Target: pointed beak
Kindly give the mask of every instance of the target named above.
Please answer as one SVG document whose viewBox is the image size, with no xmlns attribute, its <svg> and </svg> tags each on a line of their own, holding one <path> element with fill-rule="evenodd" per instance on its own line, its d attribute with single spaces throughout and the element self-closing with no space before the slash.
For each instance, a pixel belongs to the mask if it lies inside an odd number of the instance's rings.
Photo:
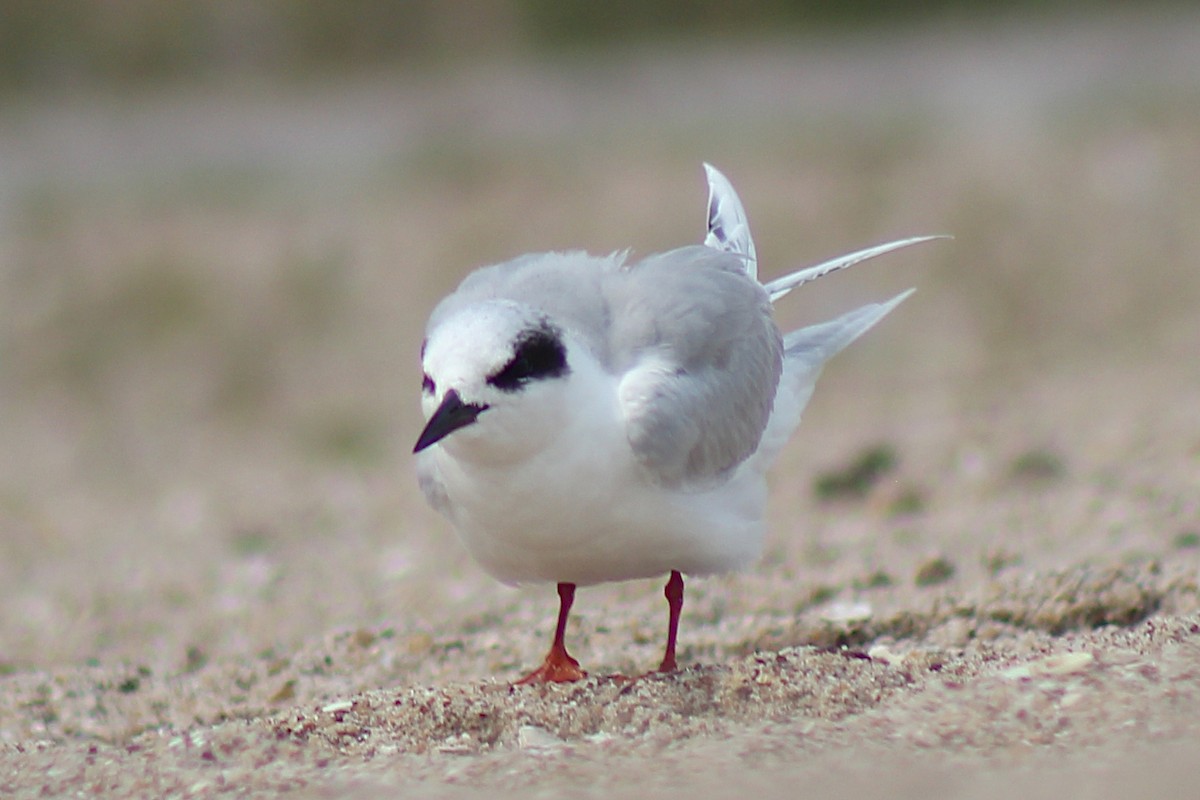
<svg viewBox="0 0 1200 800">
<path fill-rule="evenodd" d="M 413 452 L 418 453 L 441 440 L 456 430 L 475 422 L 479 414 L 488 409 L 487 405 L 464 403 L 454 389 L 446 393 L 441 404 L 430 418 L 415 444 Z"/>
</svg>

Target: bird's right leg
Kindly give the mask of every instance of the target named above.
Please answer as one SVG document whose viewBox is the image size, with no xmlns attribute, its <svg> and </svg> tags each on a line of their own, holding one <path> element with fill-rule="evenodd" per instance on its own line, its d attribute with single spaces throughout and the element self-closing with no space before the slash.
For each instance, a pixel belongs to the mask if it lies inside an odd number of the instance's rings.
<svg viewBox="0 0 1200 800">
<path fill-rule="evenodd" d="M 588 675 L 579 666 L 579 662 L 568 654 L 565 645 L 565 630 L 571 607 L 573 603 L 576 586 L 572 583 L 558 583 L 557 588 L 560 601 L 560 607 L 555 635 L 552 645 L 541 666 L 517 682 L 517 685 L 551 682 L 568 682 L 580 680 Z"/>
</svg>

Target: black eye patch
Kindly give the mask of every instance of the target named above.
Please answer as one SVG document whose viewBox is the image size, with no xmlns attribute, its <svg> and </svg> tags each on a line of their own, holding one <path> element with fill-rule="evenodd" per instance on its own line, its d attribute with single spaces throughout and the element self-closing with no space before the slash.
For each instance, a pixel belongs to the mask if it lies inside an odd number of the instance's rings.
<svg viewBox="0 0 1200 800">
<path fill-rule="evenodd" d="M 422 382 L 422 391 L 428 394 L 434 394 L 436 390 L 435 382 L 432 379 L 428 374 L 424 374 Z"/>
<path fill-rule="evenodd" d="M 487 383 L 503 391 L 517 391 L 530 381 L 559 377 L 569 372 L 566 360 L 566 352 L 558 331 L 548 326 L 524 332 L 517 340 L 513 357 L 502 369 L 487 378 Z"/>
</svg>

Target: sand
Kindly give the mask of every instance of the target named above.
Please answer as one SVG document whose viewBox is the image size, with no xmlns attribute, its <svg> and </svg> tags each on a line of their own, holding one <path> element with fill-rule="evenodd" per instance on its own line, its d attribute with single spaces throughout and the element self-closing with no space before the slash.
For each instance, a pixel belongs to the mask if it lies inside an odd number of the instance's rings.
<svg viewBox="0 0 1200 800">
<path fill-rule="evenodd" d="M 543 63 L 492 63 L 453 74 L 359 76 L 316 86 L 224 85 L 131 95 L 26 98 L 0 112 L 0 370 L 0 796 L 610 796 L 1187 797 L 1200 750 L 1200 273 L 1196 18 L 1116 18 L 907 33 L 888 41 L 769 43 L 705 60 L 669 47 Z M 427 310 L 470 267 L 535 248 L 663 249 L 697 237 L 704 210 L 700 160 L 713 160 L 736 181 L 754 223 L 764 275 L 900 235 L 948 232 L 956 237 L 825 279 L 780 305 L 785 328 L 917 285 L 914 298 L 829 367 L 797 436 L 773 474 L 768 544 L 762 562 L 741 575 L 688 579 L 677 674 L 646 674 L 660 659 L 667 611 L 656 581 L 580 589 L 567 640 L 591 677 L 574 685 L 512 687 L 547 647 L 556 604 L 552 587 L 502 588 L 478 569 L 416 491 L 409 451 L 419 429 L 417 351 Z M 716 86 L 728 96 L 716 121 L 707 102 Z"/>
</svg>

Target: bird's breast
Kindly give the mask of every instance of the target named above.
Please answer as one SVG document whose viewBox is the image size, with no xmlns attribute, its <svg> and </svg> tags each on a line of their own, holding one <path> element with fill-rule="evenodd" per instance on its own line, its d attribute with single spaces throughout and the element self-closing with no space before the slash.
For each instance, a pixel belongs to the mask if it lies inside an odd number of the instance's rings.
<svg viewBox="0 0 1200 800">
<path fill-rule="evenodd" d="M 661 488 L 648 482 L 629 451 L 607 454 L 598 448 L 580 448 L 563 458 L 532 460 L 505 470 L 483 469 L 453 463 L 441 465 L 450 519 L 473 557 L 490 573 L 506 583 L 571 582 L 581 585 L 656 576 L 675 570 L 697 575 L 737 569 L 753 561 L 762 549 L 765 484 L 760 475 L 748 473 L 723 485 L 695 493 Z"/>
</svg>

